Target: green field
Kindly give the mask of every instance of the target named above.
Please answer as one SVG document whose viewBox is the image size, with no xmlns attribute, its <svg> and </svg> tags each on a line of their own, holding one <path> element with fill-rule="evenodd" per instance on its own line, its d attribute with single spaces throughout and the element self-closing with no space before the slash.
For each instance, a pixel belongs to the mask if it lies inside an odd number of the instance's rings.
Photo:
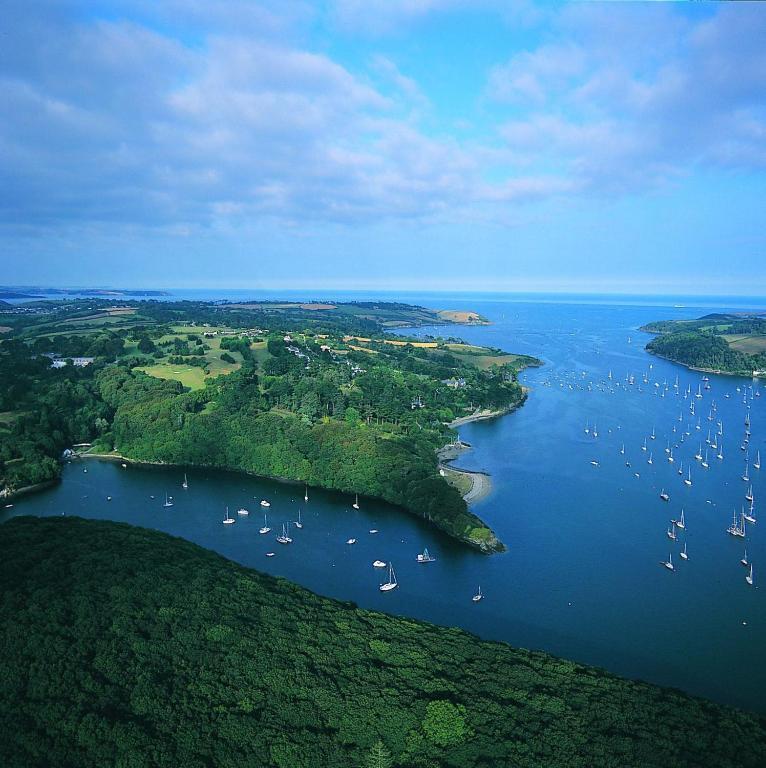
<svg viewBox="0 0 766 768">
<path fill-rule="evenodd" d="M 183 365 L 172 365 L 165 363 L 161 363 L 156 365 L 136 367 L 134 370 L 140 371 L 157 378 L 175 380 L 181 382 L 183 386 L 188 387 L 193 390 L 200 389 L 205 386 L 206 376 L 204 370 L 198 367 Z"/>
<path fill-rule="evenodd" d="M 732 349 L 748 354 L 756 354 L 766 352 L 766 336 L 758 335 L 725 335 L 724 337 Z"/>
</svg>

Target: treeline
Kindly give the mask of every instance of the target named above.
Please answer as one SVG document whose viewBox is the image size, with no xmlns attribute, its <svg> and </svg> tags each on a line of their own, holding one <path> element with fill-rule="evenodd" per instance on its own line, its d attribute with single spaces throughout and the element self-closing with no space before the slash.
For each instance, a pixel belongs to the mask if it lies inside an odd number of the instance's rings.
<svg viewBox="0 0 766 768">
<path fill-rule="evenodd" d="M 344 410 L 343 418 L 321 418 L 322 400 L 317 391 L 322 389 L 322 381 L 313 388 L 304 386 L 297 414 L 287 410 L 272 410 L 274 384 L 262 391 L 256 374 L 251 368 L 218 379 L 216 385 L 189 394 L 177 382 L 160 380 L 113 366 L 99 374 L 100 395 L 115 415 L 111 432 L 104 438 L 125 456 L 142 461 L 200 465 L 242 470 L 258 475 L 289 478 L 317 486 L 384 499 L 429 520 L 449 534 L 487 550 L 502 548 L 490 530 L 468 511 L 462 496 L 439 475 L 433 440 L 429 433 L 393 434 L 366 423 L 352 406 Z"/>
<path fill-rule="evenodd" d="M 101 397 L 94 379 L 98 366 L 52 368 L 50 358 L 32 355 L 26 344 L 9 339 L 0 346 L 0 412 L 13 412 L 6 427 L 0 426 L 0 489 L 16 489 L 58 478 L 60 471 L 59 458 L 63 450 L 76 443 L 88 441 L 107 431 L 113 414 Z"/>
<path fill-rule="evenodd" d="M 686 365 L 712 370 L 747 375 L 751 375 L 753 371 L 766 369 L 766 354 L 751 355 L 732 349 L 722 336 L 710 333 L 690 332 L 665 333 L 649 342 L 646 347 L 648 351 Z"/>
<path fill-rule="evenodd" d="M 0 549 L 0 763 L 6 768 L 100 768 L 114 765 L 135 768 L 219 768 L 251 765 L 266 768 L 484 768 L 610 768 L 621 765 L 648 768 L 762 768 L 766 751 L 765 718 L 687 696 L 678 691 L 622 679 L 595 668 L 479 639 L 463 631 L 385 615 L 321 597 L 288 582 L 243 567 L 181 539 L 127 525 L 70 518 L 17 518 L 3 525 Z"/>
</svg>

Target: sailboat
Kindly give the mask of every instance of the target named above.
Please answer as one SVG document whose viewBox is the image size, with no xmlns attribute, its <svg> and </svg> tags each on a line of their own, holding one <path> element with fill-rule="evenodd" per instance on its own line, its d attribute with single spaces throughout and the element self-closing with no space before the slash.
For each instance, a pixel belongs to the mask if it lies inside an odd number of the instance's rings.
<svg viewBox="0 0 766 768">
<path fill-rule="evenodd" d="M 672 562 L 672 553 L 669 553 L 669 556 L 668 561 L 663 562 L 663 564 L 667 569 L 672 571 L 674 570 L 674 566 Z"/>
<path fill-rule="evenodd" d="M 299 529 L 303 529 L 303 524 L 301 518 L 301 511 L 299 508 L 298 513 L 298 517 L 297 521 L 294 522 L 295 527 Z"/>
<path fill-rule="evenodd" d="M 226 508 L 225 517 L 223 521 L 223 524 L 228 525 L 235 523 L 235 518 L 230 518 L 228 510 L 228 505 Z"/>
<path fill-rule="evenodd" d="M 736 537 L 745 538 L 745 522 L 743 517 L 741 521 L 741 525 L 737 523 L 736 509 L 733 514 L 733 521 L 727 530 L 728 533 Z"/>
<path fill-rule="evenodd" d="M 700 444 L 698 452 L 695 454 L 694 458 L 699 461 L 702 461 L 703 455 L 702 457 L 702 453 L 701 444 Z"/>
<path fill-rule="evenodd" d="M 352 505 L 353 508 L 359 510 L 358 494 L 356 494 L 355 501 Z"/>
<path fill-rule="evenodd" d="M 166 492 L 165 497 L 165 502 L 163 503 L 163 507 L 168 508 L 168 507 L 172 507 L 174 504 L 171 496 L 170 498 Z"/>
<path fill-rule="evenodd" d="M 418 563 L 425 563 L 432 562 L 437 559 L 429 553 L 426 547 L 422 553 L 418 554 L 416 559 Z"/>
<path fill-rule="evenodd" d="M 620 451 L 621 455 L 624 455 L 625 453 L 625 448 L 624 443 L 623 443 Z"/>
<path fill-rule="evenodd" d="M 687 545 L 685 541 L 683 550 L 680 554 L 680 557 L 685 560 L 688 560 L 687 547 Z"/>
<path fill-rule="evenodd" d="M 682 460 L 678 469 L 678 474 L 682 476 L 683 474 L 683 462 Z"/>
<path fill-rule="evenodd" d="M 672 453 L 672 449 L 670 449 L 668 460 L 669 463 L 674 463 L 675 460 Z"/>
<path fill-rule="evenodd" d="M 691 474 L 691 470 L 689 469 L 688 471 L 688 475 L 686 479 L 684 479 L 684 484 L 688 485 L 686 486 L 690 486 L 692 485 Z"/>
<path fill-rule="evenodd" d="M 754 505 L 752 501 L 751 502 L 750 507 L 747 513 L 743 509 L 742 515 L 743 519 L 752 524 L 756 524 L 756 520 L 754 516 Z"/>
<path fill-rule="evenodd" d="M 650 436 L 651 439 L 654 440 L 656 439 L 655 429 L 653 426 L 652 431 L 652 432 Z"/>
<path fill-rule="evenodd" d="M 669 501 L 669 496 L 665 491 L 663 487 L 660 494 L 660 498 L 664 501 Z"/>
<path fill-rule="evenodd" d="M 591 433 L 590 432 L 590 428 L 589 423 L 590 422 L 586 421 L 586 425 L 584 431 L 587 434 Z"/>
<path fill-rule="evenodd" d="M 184 479 L 181 485 L 184 490 L 188 489 L 188 482 L 186 472 L 184 475 Z"/>
<path fill-rule="evenodd" d="M 722 442 L 720 443 L 718 452 L 717 457 L 719 460 L 723 460 L 724 457 L 723 452 L 723 447 Z"/>
<path fill-rule="evenodd" d="M 745 495 L 745 500 L 749 502 L 753 502 L 754 498 L 753 493 L 753 488 L 752 483 Z"/>
<path fill-rule="evenodd" d="M 674 541 L 677 540 L 676 528 L 675 521 L 671 521 L 671 528 L 668 529 L 667 534 L 668 538 Z"/>
<path fill-rule="evenodd" d="M 642 447 L 642 451 L 646 452 L 647 450 L 647 441 L 645 437 L 644 442 Z"/>
<path fill-rule="evenodd" d="M 757 470 L 760 470 L 761 466 L 760 453 L 758 449 L 755 462 L 753 464 L 753 468 Z"/>
<path fill-rule="evenodd" d="M 286 524 L 283 523 L 282 528 L 282 533 L 276 537 L 276 542 L 283 544 L 288 544 L 292 543 L 292 539 L 289 535 L 289 522 Z"/>
<path fill-rule="evenodd" d="M 745 463 L 745 467 L 744 472 L 742 476 L 742 480 L 746 482 L 749 482 L 750 478 L 749 477 L 749 473 L 748 462 L 746 461 Z"/>
<path fill-rule="evenodd" d="M 746 548 L 745 548 L 743 557 L 740 561 L 742 565 L 747 566 L 749 565 Z"/>
<path fill-rule="evenodd" d="M 749 573 L 745 578 L 746 583 L 751 586 L 753 585 L 753 566 L 751 562 L 750 566 L 750 570 Z"/>
<path fill-rule="evenodd" d="M 705 456 L 702 462 L 701 461 L 701 466 L 706 469 L 710 468 L 709 467 L 708 458 L 708 450 L 706 447 Z"/>
<path fill-rule="evenodd" d="M 653 464 L 653 457 L 651 451 L 648 459 L 647 462 L 649 465 Z"/>
<path fill-rule="evenodd" d="M 306 484 L 304 498 L 304 502 L 306 502 L 307 503 L 309 499 L 308 492 L 308 488 Z"/>
<path fill-rule="evenodd" d="M 268 525 L 267 520 L 267 516 L 268 515 L 264 514 L 264 526 L 259 529 L 259 533 L 261 534 L 265 534 L 270 533 L 271 529 Z"/>
<path fill-rule="evenodd" d="M 684 511 L 682 508 L 680 519 L 676 521 L 675 522 L 676 527 L 677 527 L 682 530 L 686 529 L 685 528 L 685 522 Z"/>
<path fill-rule="evenodd" d="M 484 596 L 481 591 L 481 588 L 479 584 L 478 588 L 477 593 L 473 595 L 472 600 L 474 602 L 478 602 L 482 600 Z"/>
<path fill-rule="evenodd" d="M 387 583 L 380 584 L 379 589 L 382 592 L 387 592 L 395 589 L 398 585 L 395 574 L 392 564 L 389 564 L 389 577 Z"/>
</svg>

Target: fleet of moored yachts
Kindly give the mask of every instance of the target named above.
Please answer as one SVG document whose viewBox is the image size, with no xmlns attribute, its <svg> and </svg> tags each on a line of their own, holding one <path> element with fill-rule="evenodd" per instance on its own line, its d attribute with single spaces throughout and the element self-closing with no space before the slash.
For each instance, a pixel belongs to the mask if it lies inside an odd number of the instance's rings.
<svg viewBox="0 0 766 768">
<path fill-rule="evenodd" d="M 681 445 L 696 432 L 704 433 L 702 416 L 698 411 L 706 395 L 711 389 L 709 377 L 704 375 L 694 394 L 691 385 L 682 390 L 677 376 L 674 384 L 670 385 L 667 381 L 650 383 L 649 373 L 645 373 L 639 384 L 631 374 L 625 377 L 624 384 L 626 388 L 637 386 L 641 392 L 641 384 L 653 386 L 655 393 L 664 398 L 667 394 L 688 402 L 688 417 L 684 415 L 685 406 L 681 407 L 677 420 L 682 426 L 672 425 L 672 436 L 667 439 L 664 451 L 668 463 L 674 464 Z M 754 460 L 750 460 L 751 422 L 751 406 L 762 394 L 751 385 L 736 386 L 736 396 L 741 396 L 744 407 L 744 433 L 739 446 L 744 455 L 744 468 L 741 478 L 745 485 L 744 501 L 739 512 L 734 508 L 732 521 L 725 532 L 736 538 L 747 539 L 746 525 L 755 525 L 755 497 L 750 474 L 751 468 L 757 471 L 761 469 L 761 456 L 758 448 Z M 724 427 L 722 419 L 718 419 L 718 408 L 716 400 L 712 399 L 705 418 L 709 423 L 704 444 L 700 434 L 697 449 L 690 464 L 696 461 L 701 469 L 708 470 L 712 456 L 719 462 L 724 462 Z M 686 531 L 686 516 L 682 508 L 679 518 L 670 519 L 666 534 L 669 540 L 680 543 L 679 533 Z M 651 447 L 658 438 L 654 426 L 649 436 L 645 437 L 639 449 L 648 456 L 646 460 L 649 465 L 654 464 L 654 452 Z M 686 486 L 692 486 L 692 469 L 680 460 L 676 471 Z M 746 550 L 739 562 L 748 569 L 744 580 L 750 586 L 754 586 L 754 570 Z M 598 438 L 597 425 L 586 422 L 584 432 L 594 438 Z M 666 560 L 661 561 L 661 565 L 670 572 L 675 570 L 671 551 Z M 681 560 L 687 561 L 689 557 L 686 539 L 679 554 Z M 661 501 L 670 502 L 670 496 L 663 486 L 659 494 Z M 608 375 L 611 386 L 621 387 L 622 382 L 614 382 L 611 370 Z M 620 454 L 625 455 L 625 443 L 620 446 Z M 599 462 L 593 458 L 590 463 L 594 466 L 599 466 Z M 725 393 L 724 397 L 729 400 L 733 393 Z M 625 466 L 631 469 L 631 462 L 626 460 Z M 640 472 L 633 472 L 636 478 L 640 478 Z"/>
<path fill-rule="evenodd" d="M 379 590 L 385 593 L 393 590 L 398 587 L 398 583 L 393 565 L 377 559 L 372 563 L 372 567 L 381 569 L 388 567 L 388 579 L 379 585 Z M 296 520 L 283 522 L 281 532 L 275 538 L 276 542 L 285 545 L 291 544 L 294 540 L 290 535 L 290 523 L 297 529 L 302 529 L 303 525 L 300 508 Z M 422 553 L 417 554 L 416 562 L 423 564 L 437 561 L 435 557 L 425 548 Z M 259 529 L 259 534 L 264 535 L 269 534 L 272 529 L 268 523 L 268 513 L 264 511 L 264 524 Z M 223 525 L 231 525 L 236 522 L 236 518 L 230 515 L 227 505 L 223 521 Z M 484 596 L 479 585 L 477 592 L 472 597 L 472 602 L 480 602 Z M 163 507 L 168 508 L 174 505 L 173 497 L 166 494 Z M 237 510 L 237 515 L 243 517 L 249 516 L 249 510 L 243 507 Z M 269 509 L 271 505 L 267 499 L 260 500 L 260 506 L 265 509 Z M 186 473 L 182 485 L 183 490 L 187 490 L 189 486 Z M 352 506 L 356 510 L 360 509 L 358 494 Z M 346 545 L 353 545 L 357 543 L 357 538 L 350 538 L 346 541 Z M 309 503 L 308 487 L 306 487 L 304 495 L 304 502 Z M 266 553 L 266 557 L 273 557 L 276 552 L 270 551 Z M 378 529 L 370 529 L 369 534 L 374 535 L 378 533 Z"/>
</svg>

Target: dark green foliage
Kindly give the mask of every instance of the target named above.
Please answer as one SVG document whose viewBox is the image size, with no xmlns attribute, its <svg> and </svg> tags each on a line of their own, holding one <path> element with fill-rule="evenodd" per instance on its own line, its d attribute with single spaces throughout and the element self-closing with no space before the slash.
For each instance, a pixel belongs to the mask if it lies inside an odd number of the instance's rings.
<svg viewBox="0 0 766 768">
<path fill-rule="evenodd" d="M 691 332 L 679 332 L 660 335 L 647 344 L 648 351 L 686 365 L 710 370 L 751 375 L 754 370 L 766 369 L 766 354 L 750 355 L 730 348 L 726 340 L 719 335 L 693 331 Z"/>
<path fill-rule="evenodd" d="M 760 768 L 766 763 L 766 720 L 655 686 L 623 680 L 591 667 L 476 639 L 463 631 L 382 615 L 316 596 L 302 588 L 243 567 L 185 541 L 128 525 L 66 518 L 17 518 L 0 528 L 0 763 L 6 768 L 100 768 L 104 766 L 329 768 L 404 767 L 475 768 L 598 768 L 602 766 Z"/>
</svg>

